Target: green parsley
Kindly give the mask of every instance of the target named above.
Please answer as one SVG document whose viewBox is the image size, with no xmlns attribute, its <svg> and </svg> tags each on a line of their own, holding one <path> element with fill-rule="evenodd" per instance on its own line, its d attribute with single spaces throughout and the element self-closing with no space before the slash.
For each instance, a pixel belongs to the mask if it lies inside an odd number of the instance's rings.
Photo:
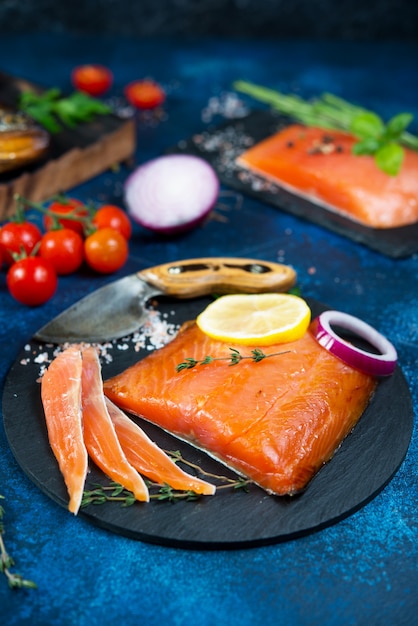
<svg viewBox="0 0 418 626">
<path fill-rule="evenodd" d="M 63 97 L 60 90 L 56 88 L 52 88 L 40 94 L 30 91 L 26 91 L 22 93 L 19 101 L 19 108 L 51 133 L 55 134 L 61 131 L 64 126 L 72 128 L 83 122 L 89 122 L 97 115 L 103 115 L 111 113 L 112 109 L 101 101 L 86 94 L 78 91 L 74 92 L 67 97 Z"/>
</svg>

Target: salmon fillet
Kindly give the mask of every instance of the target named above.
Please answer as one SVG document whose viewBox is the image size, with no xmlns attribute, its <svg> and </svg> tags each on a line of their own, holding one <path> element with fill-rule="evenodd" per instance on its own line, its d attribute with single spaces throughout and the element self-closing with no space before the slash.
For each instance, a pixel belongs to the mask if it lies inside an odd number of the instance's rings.
<svg viewBox="0 0 418 626">
<path fill-rule="evenodd" d="M 405 148 L 405 158 L 400 173 L 391 177 L 378 168 L 372 156 L 356 156 L 352 154 L 352 147 L 357 140 L 347 132 L 308 127 L 298 124 L 293 124 L 255 145 L 236 159 L 239 165 L 293 192 L 362 224 L 377 229 L 393 228 L 412 224 L 418 221 L 418 153 Z"/>
<path fill-rule="evenodd" d="M 279 495 L 294 494 L 303 489 L 323 464 L 331 458 L 342 441 L 357 423 L 370 399 L 376 384 L 373 378 L 348 366 L 321 347 L 309 331 L 301 339 L 292 343 L 269 346 L 264 353 L 290 352 L 259 361 L 245 360 L 234 366 L 223 360 L 177 372 L 175 366 L 189 358 L 200 360 L 209 355 L 213 357 L 229 357 L 229 344 L 214 340 L 202 333 L 194 322 L 183 328 L 171 342 L 121 373 L 105 381 L 103 387 L 105 395 L 121 408 L 154 423 L 170 433 L 199 447 L 231 468 L 255 482 L 269 493 Z M 240 347 L 241 355 L 251 355 L 251 348 Z"/>
<path fill-rule="evenodd" d="M 136 424 L 119 408 L 106 397 L 106 406 L 116 432 L 119 441 L 128 461 L 139 472 L 159 484 L 167 484 L 176 490 L 185 491 L 192 491 L 197 494 L 212 495 L 217 491 L 215 486 L 183 471 L 174 461 L 149 438 L 141 428 Z"/>
<path fill-rule="evenodd" d="M 83 349 L 82 354 L 83 365 L 82 370 L 82 406 L 85 444 L 89 455 L 101 470 L 113 480 L 132 492 L 137 500 L 146 502 L 150 500 L 148 489 L 139 473 L 130 465 L 124 453 L 117 437 L 116 432 L 107 410 L 103 393 L 100 363 L 95 349 L 91 346 Z"/>
<path fill-rule="evenodd" d="M 88 467 L 88 456 L 83 436 L 82 413 L 81 409 L 82 387 L 81 379 L 82 373 L 82 359 L 80 349 L 76 346 L 72 346 L 54 358 L 41 380 L 41 395 L 45 416 L 49 442 L 62 474 L 70 497 L 68 508 L 72 513 L 77 514 L 81 503 Z"/>
</svg>

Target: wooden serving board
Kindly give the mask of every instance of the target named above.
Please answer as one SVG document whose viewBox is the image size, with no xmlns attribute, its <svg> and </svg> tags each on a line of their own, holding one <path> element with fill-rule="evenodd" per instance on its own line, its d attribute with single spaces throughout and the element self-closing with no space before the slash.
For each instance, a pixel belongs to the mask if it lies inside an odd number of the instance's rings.
<svg viewBox="0 0 418 626">
<path fill-rule="evenodd" d="M 136 146 L 136 127 L 134 119 L 120 119 L 114 114 L 97 116 L 92 122 L 82 124 L 72 129 L 64 129 L 59 133 L 51 136 L 51 145 L 46 157 L 23 169 L 11 171 L 0 175 L 0 221 L 7 219 L 15 211 L 14 195 L 17 193 L 34 202 L 44 201 L 55 194 L 61 193 L 90 179 L 117 164 L 128 160 L 134 153 Z M 26 80 L 0 72 L 0 107 L 15 107 L 21 92 L 28 89 L 40 91 L 40 87 Z"/>
</svg>

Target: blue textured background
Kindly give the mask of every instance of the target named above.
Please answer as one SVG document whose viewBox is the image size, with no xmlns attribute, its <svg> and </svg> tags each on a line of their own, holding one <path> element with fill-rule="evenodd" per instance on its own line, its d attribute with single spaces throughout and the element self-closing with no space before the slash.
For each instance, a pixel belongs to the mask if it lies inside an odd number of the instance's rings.
<svg viewBox="0 0 418 626">
<path fill-rule="evenodd" d="M 0 426 L 0 491 L 5 497 L 6 544 L 16 561 L 16 570 L 37 582 L 38 590 L 11 591 L 0 576 L 0 622 L 12 626 L 73 626 L 123 624 L 165 625 L 294 626 L 410 626 L 417 623 L 418 594 L 417 471 L 418 452 L 416 427 L 407 457 L 391 483 L 366 507 L 337 525 L 307 537 L 279 545 L 247 550 L 210 552 L 188 551 L 154 546 L 113 535 L 69 514 L 45 497 L 20 470 L 12 456 Z M 166 118 L 155 125 L 139 120 L 137 163 L 162 153 L 165 149 L 206 126 L 201 116 L 210 98 L 230 90 L 233 79 L 244 78 L 288 91 L 295 88 L 310 96 L 327 90 L 372 108 L 386 117 L 402 110 L 418 111 L 418 46 L 413 43 L 340 43 L 300 41 L 259 41 L 132 39 L 113 36 L 84 37 L 65 34 L 3 35 L 0 39 L 1 69 L 49 85 L 69 89 L 69 75 L 74 64 L 97 61 L 112 67 L 116 81 L 113 92 L 119 93 L 128 80 L 151 75 L 167 89 Z M 416 416 L 418 404 L 418 257 L 393 261 L 345 239 L 245 197 L 241 209 L 225 196 L 230 210 L 218 209 L 228 221 L 213 220 L 197 230 L 173 240 L 165 241 L 136 228 L 131 244 L 132 258 L 119 276 L 140 267 L 184 257 L 219 255 L 251 256 L 289 263 L 297 270 L 302 293 L 363 318 L 386 335 L 398 348 L 400 363 L 411 389 Z M 4 271 L 0 275 L 0 387 L 20 347 L 43 323 L 81 296 L 109 279 L 82 275 L 61 279 L 57 296 L 38 309 L 25 309 L 12 300 L 5 288 Z M 72 191 L 77 198 L 121 202 L 121 186 L 127 173 L 123 167 L 119 173 L 106 173 Z"/>
</svg>

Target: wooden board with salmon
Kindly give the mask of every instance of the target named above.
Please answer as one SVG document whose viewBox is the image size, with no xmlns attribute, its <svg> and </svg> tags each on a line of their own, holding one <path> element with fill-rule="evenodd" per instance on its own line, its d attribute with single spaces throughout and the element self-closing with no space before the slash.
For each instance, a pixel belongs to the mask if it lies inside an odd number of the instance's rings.
<svg viewBox="0 0 418 626">
<path fill-rule="evenodd" d="M 205 158 L 216 170 L 223 184 L 273 205 L 281 210 L 316 224 L 367 246 L 389 257 L 398 258 L 414 254 L 418 249 L 418 153 L 406 149 L 403 167 L 397 176 L 390 176 L 379 170 L 371 156 L 354 156 L 351 152 L 354 140 L 348 133 L 340 131 L 327 131 L 317 128 L 305 128 L 280 113 L 268 110 L 256 110 L 245 117 L 230 121 L 196 135 L 174 147 L 169 151 L 194 154 Z"/>
<path fill-rule="evenodd" d="M 314 477 L 301 492 L 294 495 L 275 496 L 252 482 L 246 489 L 217 489 L 215 495 L 202 496 L 195 500 L 180 500 L 172 504 L 157 499 L 126 506 L 111 502 L 100 505 L 81 506 L 78 514 L 93 523 L 113 532 L 149 542 L 188 548 L 208 549 L 231 548 L 265 545 L 298 537 L 338 522 L 369 502 L 387 483 L 397 470 L 407 451 L 412 431 L 412 410 L 409 391 L 401 370 L 397 366 L 394 374 L 382 379 L 353 431 L 346 436 L 330 462 L 325 463 Z M 4 426 L 11 449 L 19 465 L 40 489 L 63 507 L 68 508 L 68 491 L 48 440 L 47 426 L 41 396 L 41 372 L 56 358 L 57 348 L 32 340 L 19 354 L 6 379 L 3 397 Z M 204 480 L 211 482 L 209 475 L 237 479 L 236 474 L 212 456 L 140 418 L 132 418 L 129 423 L 121 415 L 112 417 L 122 447 L 126 449 L 137 427 L 163 451 L 176 451 L 194 467 L 202 468 L 205 472 Z M 156 353 L 157 338 L 150 335 L 145 342 L 134 337 L 109 343 L 100 355 L 103 380 L 110 380 L 138 362 L 143 363 Z M 210 301 L 207 297 L 188 301 L 176 301 L 170 298 L 161 298 L 153 311 L 179 328 L 186 321 L 195 319 Z M 98 394 L 96 356 L 91 351 L 84 355 L 88 369 L 86 386 L 92 396 Z M 86 480 L 86 489 L 108 484 L 109 480 L 95 462 L 90 459 Z M 309 301 L 313 317 L 325 308 L 318 303 Z M 73 369 L 79 379 L 79 355 L 76 347 Z M 263 363 L 252 364 L 254 368 L 265 365 L 271 367 L 277 357 Z M 232 376 L 239 376 L 246 370 L 241 363 Z M 89 412 L 97 410 L 83 404 L 83 411 Z M 86 445 L 91 449 L 97 444 L 86 439 Z M 99 427 L 110 433 L 108 423 Z M 77 386 L 73 394 L 83 393 Z M 156 458 L 150 447 L 151 459 Z M 185 471 L 192 473 L 189 465 Z"/>
</svg>

